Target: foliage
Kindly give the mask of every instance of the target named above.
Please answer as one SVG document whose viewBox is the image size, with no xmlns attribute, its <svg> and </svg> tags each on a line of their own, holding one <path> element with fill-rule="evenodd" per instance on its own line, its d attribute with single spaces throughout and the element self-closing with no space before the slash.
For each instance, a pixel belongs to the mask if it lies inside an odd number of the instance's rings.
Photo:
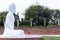
<svg viewBox="0 0 60 40">
<path fill-rule="evenodd" d="M 17 20 L 19 20 L 19 16 L 14 13 L 15 23 L 14 22 L 15 26 L 17 26 Z M 20 23 L 20 22 L 19 21 L 19 23 Z"/>
<path fill-rule="evenodd" d="M 25 19 L 29 20 L 31 18 L 35 19 L 36 17 L 36 12 L 41 11 L 39 10 L 43 8 L 39 5 L 35 6 L 33 6 L 33 5 L 29 7 L 25 12 Z"/>
<path fill-rule="evenodd" d="M 25 27 L 29 26 L 30 25 L 29 22 L 30 24 L 29 20 L 27 23 L 23 18 L 20 22 L 20 26 Z"/>
<path fill-rule="evenodd" d="M 9 12 L 7 11 L 2 11 L 4 12 L 0 12 L 0 26 L 3 26 L 4 24 L 4 20 L 5 22 L 6 14 Z"/>
<path fill-rule="evenodd" d="M 29 22 L 20 22 L 20 25 L 29 25 Z"/>
<path fill-rule="evenodd" d="M 60 10 L 55 10 L 56 12 L 56 13 L 57 16 L 55 17 L 60 18 Z"/>
<path fill-rule="evenodd" d="M 51 17 L 52 12 L 53 11 L 48 8 L 40 5 L 34 5 L 30 6 L 27 10 L 26 8 L 25 15 L 25 20 L 30 20 L 30 18 L 33 18 L 33 26 L 35 22 L 37 25 L 41 25 L 44 26 L 44 22 L 43 18 L 47 19 L 46 20 L 46 25 L 48 25 L 48 23 Z"/>
<path fill-rule="evenodd" d="M 55 20 L 58 18 L 60 18 L 60 10 L 57 9 L 53 11 L 55 12 L 51 15 L 53 16 Z"/>
<path fill-rule="evenodd" d="M 50 23 L 48 23 L 51 18 L 51 14 L 54 12 L 48 8 L 46 8 L 42 10 L 44 10 L 44 11 L 42 15 L 42 17 L 40 21 L 42 26 L 43 24 L 44 26 L 44 22 L 43 18 L 45 18 L 46 22 L 46 27 L 48 24 Z"/>
<path fill-rule="evenodd" d="M 56 19 L 60 19 L 60 10 L 56 9 L 57 10 L 53 10 L 54 12 L 51 16 L 52 18 L 51 19 L 52 23 L 57 25 L 58 27 L 58 20 Z"/>
</svg>

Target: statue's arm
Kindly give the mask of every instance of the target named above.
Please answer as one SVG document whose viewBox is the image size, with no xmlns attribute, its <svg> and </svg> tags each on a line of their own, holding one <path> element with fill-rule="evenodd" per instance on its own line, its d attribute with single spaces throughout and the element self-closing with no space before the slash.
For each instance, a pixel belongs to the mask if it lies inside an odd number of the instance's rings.
<svg viewBox="0 0 60 40">
<path fill-rule="evenodd" d="M 9 15 L 6 16 L 5 25 L 6 27 L 10 26 L 10 24 L 11 20 L 10 22 L 11 19 Z"/>
</svg>

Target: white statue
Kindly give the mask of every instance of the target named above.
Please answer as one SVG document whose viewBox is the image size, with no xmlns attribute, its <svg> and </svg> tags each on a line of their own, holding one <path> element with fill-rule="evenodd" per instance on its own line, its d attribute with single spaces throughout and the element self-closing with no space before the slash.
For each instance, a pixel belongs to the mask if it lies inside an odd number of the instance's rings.
<svg viewBox="0 0 60 40">
<path fill-rule="evenodd" d="M 24 35 L 24 31 L 22 30 L 14 30 L 14 21 L 15 21 L 13 13 L 15 13 L 16 7 L 14 3 L 13 2 L 10 6 L 9 4 L 9 12 L 6 17 L 5 23 L 5 27 L 4 31 L 3 36 L 21 36 L 22 35 L 23 36 Z"/>
<path fill-rule="evenodd" d="M 14 30 L 14 21 L 15 21 L 13 13 L 15 13 L 16 7 L 15 9 L 15 4 L 11 4 L 9 7 L 9 12 L 6 17 L 5 24 L 5 29 L 8 28 L 6 29 Z"/>
</svg>

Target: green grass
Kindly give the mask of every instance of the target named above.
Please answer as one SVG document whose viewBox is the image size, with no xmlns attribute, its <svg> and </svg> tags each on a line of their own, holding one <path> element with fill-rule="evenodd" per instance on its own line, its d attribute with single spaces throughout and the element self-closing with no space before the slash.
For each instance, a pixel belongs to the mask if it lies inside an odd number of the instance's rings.
<svg viewBox="0 0 60 40">
<path fill-rule="evenodd" d="M 55 27 L 57 25 L 49 24 L 48 27 Z"/>
<path fill-rule="evenodd" d="M 60 40 L 60 37 L 53 37 L 49 36 L 51 37 L 47 36 L 46 37 L 42 37 L 42 39 L 40 40 Z"/>
</svg>

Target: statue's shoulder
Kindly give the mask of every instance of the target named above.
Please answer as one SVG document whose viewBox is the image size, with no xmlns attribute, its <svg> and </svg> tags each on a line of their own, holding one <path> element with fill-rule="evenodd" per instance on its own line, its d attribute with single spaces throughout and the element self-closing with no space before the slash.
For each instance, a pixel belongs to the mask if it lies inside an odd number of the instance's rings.
<svg viewBox="0 0 60 40">
<path fill-rule="evenodd" d="M 9 12 L 6 16 L 6 17 L 10 17 L 11 15 Z"/>
<path fill-rule="evenodd" d="M 6 14 L 9 16 L 13 14 L 11 13 Z"/>
</svg>

